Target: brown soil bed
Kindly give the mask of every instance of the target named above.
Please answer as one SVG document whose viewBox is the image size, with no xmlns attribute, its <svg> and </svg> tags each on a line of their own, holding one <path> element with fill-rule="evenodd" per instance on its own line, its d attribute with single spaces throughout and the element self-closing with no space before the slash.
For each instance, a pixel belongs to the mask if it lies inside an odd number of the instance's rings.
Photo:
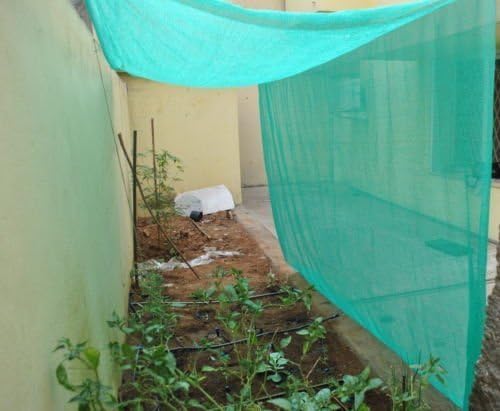
<svg viewBox="0 0 500 411">
<path fill-rule="evenodd" d="M 167 231 L 178 248 L 188 260 L 204 254 L 205 247 L 213 247 L 222 251 L 237 251 L 242 255 L 225 258 L 219 258 L 210 264 L 194 267 L 201 279 L 197 279 L 189 269 L 179 268 L 172 271 L 162 273 L 165 281 L 165 294 L 174 301 L 193 301 L 191 294 L 198 289 L 207 289 L 215 279 L 210 275 L 219 267 L 241 270 L 257 294 L 273 292 L 277 290 L 277 284 L 281 283 L 280 273 L 274 273 L 277 282 L 270 284 L 268 275 L 271 269 L 271 262 L 258 244 L 235 219 L 228 218 L 225 212 L 204 217 L 199 226 L 208 235 L 210 239 L 197 230 L 187 218 L 177 217 L 170 222 Z M 338 335 L 328 329 L 327 338 L 314 346 L 303 362 L 303 369 L 312 371 L 309 376 L 311 383 L 319 383 L 330 377 L 339 378 L 347 374 L 356 375 L 365 368 L 357 357 Z M 194 305 L 177 309 L 181 316 L 174 341 L 171 346 L 185 347 L 194 345 L 202 339 L 208 339 L 216 343 L 230 340 L 214 317 L 215 309 L 211 305 L 198 306 Z M 289 308 L 273 308 L 266 311 L 257 324 L 257 329 L 264 331 L 282 330 L 305 324 L 318 316 L 314 311 L 308 312 L 302 303 Z M 171 249 L 163 242 L 158 242 L 156 226 L 148 219 L 140 219 L 137 229 L 139 251 L 137 260 L 142 261 L 154 258 L 169 261 Z M 223 400 L 227 393 L 238 393 L 240 388 L 236 384 L 214 374 L 205 384 L 205 389 L 218 399 Z M 385 394 L 375 391 L 367 395 L 369 407 L 374 411 L 391 409 L 389 399 Z M 210 362 L 209 354 L 205 352 L 185 353 L 176 354 L 180 366 L 190 363 L 195 355 L 199 367 Z M 284 350 L 287 357 L 297 362 L 301 355 L 302 343 L 299 336 L 293 333 L 292 343 Z M 278 301 L 278 296 L 265 298 L 265 302 Z M 135 295 L 131 298 L 138 300 L 139 296 Z M 228 354 L 234 348 L 228 347 Z"/>
</svg>

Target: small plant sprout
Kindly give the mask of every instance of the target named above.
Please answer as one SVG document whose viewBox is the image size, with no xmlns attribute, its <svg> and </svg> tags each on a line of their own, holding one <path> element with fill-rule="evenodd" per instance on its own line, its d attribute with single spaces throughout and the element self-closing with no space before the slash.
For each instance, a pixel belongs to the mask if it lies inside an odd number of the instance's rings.
<svg viewBox="0 0 500 411">
<path fill-rule="evenodd" d="M 302 354 L 305 355 L 309 352 L 312 346 L 318 341 L 326 337 L 326 330 L 322 324 L 323 320 L 323 317 L 317 317 L 307 328 L 297 331 L 297 334 L 304 337 L 304 342 L 303 347 Z"/>
<path fill-rule="evenodd" d="M 60 385 L 74 394 L 70 402 L 77 404 L 79 411 L 189 411 L 193 410 L 214 411 L 263 411 L 271 409 L 298 411 L 369 411 L 365 394 L 376 389 L 388 391 L 392 399 L 392 411 L 420 411 L 428 409 L 422 397 L 432 378 L 442 381 L 444 372 L 436 358 L 431 357 L 427 363 L 411 367 L 412 373 L 401 380 L 394 375 L 390 387 L 382 388 L 382 380 L 371 377 L 369 367 L 357 375 L 347 375 L 340 379 L 322 377 L 317 366 L 328 358 L 322 348 L 318 356 L 313 346 L 327 337 L 325 322 L 336 317 L 318 318 L 294 328 L 269 330 L 266 319 L 276 311 L 295 306 L 311 310 L 312 289 L 302 290 L 282 285 L 280 294 L 258 298 L 248 279 L 239 271 L 219 268 L 212 274 L 213 282 L 206 287 L 195 291 L 192 296 L 195 301 L 207 303 L 217 323 L 212 334 L 201 335 L 189 346 L 183 345 L 179 330 L 180 306 L 169 302 L 164 294 L 163 277 L 156 272 L 143 272 L 140 277 L 144 300 L 125 319 L 114 312 L 108 323 L 109 327 L 119 332 L 123 338 L 109 342 L 111 358 L 124 375 L 118 397 L 114 397 L 111 389 L 102 382 L 99 370 L 101 352 L 85 343 L 74 344 L 68 339 L 62 339 L 56 349 L 65 353 L 57 368 L 56 377 Z M 213 389 L 214 382 L 224 384 Z"/>
<path fill-rule="evenodd" d="M 282 374 L 286 367 L 289 362 L 289 360 L 284 356 L 283 352 L 271 352 L 267 362 L 259 364 L 257 371 L 259 373 L 267 373 L 267 380 L 277 383 L 282 382 L 283 378 Z"/>
<path fill-rule="evenodd" d="M 353 397 L 353 410 L 362 410 L 367 409 L 364 403 L 366 392 L 381 387 L 384 383 L 378 378 L 370 378 L 370 368 L 365 368 L 358 376 L 347 375 L 343 377 L 340 384 L 336 384 L 337 387 L 334 392 L 343 403 L 349 403 Z"/>
<path fill-rule="evenodd" d="M 301 290 L 288 285 L 284 285 L 280 287 L 280 291 L 284 294 L 279 298 L 284 306 L 291 306 L 297 304 L 298 302 L 302 302 L 309 313 L 312 307 L 312 296 L 313 286 L 309 287 L 305 290 Z"/>
<path fill-rule="evenodd" d="M 279 281 L 277 276 L 274 272 L 270 271 L 267 275 L 267 279 L 266 288 L 271 289 L 272 289 L 278 286 L 279 285 Z"/>
</svg>

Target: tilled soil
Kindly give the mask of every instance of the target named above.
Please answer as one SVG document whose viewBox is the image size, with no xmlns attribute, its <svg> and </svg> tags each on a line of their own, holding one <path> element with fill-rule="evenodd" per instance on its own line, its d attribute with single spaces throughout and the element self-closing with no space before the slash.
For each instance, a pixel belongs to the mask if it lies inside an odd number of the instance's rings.
<svg viewBox="0 0 500 411">
<path fill-rule="evenodd" d="M 202 234 L 187 218 L 179 217 L 173 218 L 166 229 L 176 246 L 189 261 L 204 254 L 206 246 L 221 251 L 237 251 L 240 255 L 216 259 L 210 264 L 194 267 L 200 280 L 187 268 L 180 268 L 162 273 L 165 281 L 165 294 L 173 301 L 193 301 L 192 294 L 195 290 L 208 288 L 214 281 L 212 274 L 218 267 L 241 270 L 257 294 L 275 292 L 282 281 L 279 273 L 274 273 L 270 282 L 271 262 L 258 244 L 235 219 L 231 218 L 224 212 L 204 217 L 199 226 L 206 235 Z M 302 369 L 308 373 L 308 377 L 312 383 L 319 383 L 330 377 L 339 378 L 347 374 L 356 375 L 365 368 L 357 357 L 338 335 L 329 331 L 326 339 L 316 344 L 309 354 L 302 360 Z M 211 305 L 188 305 L 177 310 L 181 316 L 174 341 L 170 346 L 185 347 L 192 346 L 203 339 L 218 343 L 228 342 L 231 338 L 223 332 L 221 326 L 215 316 L 215 307 Z M 256 325 L 258 332 L 279 331 L 304 325 L 318 316 L 313 311 L 308 312 L 302 303 L 292 307 L 267 309 Z M 139 248 L 138 261 L 153 259 L 169 261 L 172 249 L 165 241 L 158 241 L 157 227 L 148 219 L 140 219 L 137 229 L 138 243 Z M 218 399 L 223 400 L 227 394 L 238 393 L 240 389 L 237 381 L 227 380 L 217 374 L 212 374 L 205 384 L 205 389 Z M 176 355 L 181 366 L 189 364 L 196 358 L 198 368 L 213 361 L 207 352 L 181 352 Z M 390 401 L 384 393 L 374 391 L 368 394 L 368 402 L 372 410 L 390 410 Z M 297 362 L 301 359 L 302 339 L 292 331 L 292 342 L 285 350 L 286 357 Z M 279 296 L 272 296 L 261 300 L 266 303 L 279 302 Z M 230 354 L 234 347 L 228 347 L 226 351 Z M 275 341 L 288 335 L 281 334 Z M 272 390 L 263 395 L 274 394 Z M 222 281 L 232 281 L 229 277 Z M 133 299 L 141 299 L 136 294 Z"/>
</svg>

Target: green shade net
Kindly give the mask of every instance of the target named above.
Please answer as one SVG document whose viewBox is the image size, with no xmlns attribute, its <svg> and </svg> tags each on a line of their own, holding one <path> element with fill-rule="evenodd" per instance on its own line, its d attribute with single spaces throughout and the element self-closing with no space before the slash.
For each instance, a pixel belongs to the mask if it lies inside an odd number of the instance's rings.
<svg viewBox="0 0 500 411">
<path fill-rule="evenodd" d="M 408 363 L 424 362 L 431 355 L 440 358 L 447 373 L 446 384 L 433 383 L 460 407 L 467 407 L 475 363 L 480 350 L 483 328 L 492 134 L 493 77 L 495 53 L 495 0 L 422 1 L 393 7 L 328 14 L 295 14 L 246 10 L 215 0 L 87 0 L 104 51 L 112 67 L 155 80 L 190 86 L 225 87 L 259 83 L 264 152 L 275 223 L 284 254 L 291 265 L 301 272 L 317 289 L 401 356 Z"/>
<path fill-rule="evenodd" d="M 280 79 L 297 74 L 331 60 L 448 4 L 454 0 L 428 0 L 415 3 L 364 11 L 342 12 L 331 14 L 305 14 L 247 10 L 222 1 L 212 0 L 87 0 L 86 2 L 107 59 L 114 69 L 161 82 L 198 87 L 226 87 L 252 85 Z"/>
</svg>

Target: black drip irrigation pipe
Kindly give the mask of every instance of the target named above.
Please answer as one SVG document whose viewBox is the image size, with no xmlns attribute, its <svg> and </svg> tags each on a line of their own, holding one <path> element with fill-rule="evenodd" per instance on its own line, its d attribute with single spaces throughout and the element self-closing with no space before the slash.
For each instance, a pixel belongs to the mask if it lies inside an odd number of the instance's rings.
<svg viewBox="0 0 500 411">
<path fill-rule="evenodd" d="M 174 353 L 179 352 L 189 351 L 187 352 L 203 351 L 228 347 L 231 346 L 241 344 L 247 341 L 247 338 L 241 338 L 243 339 L 234 340 L 226 343 L 216 344 L 218 345 L 202 346 L 176 347 L 171 349 L 168 351 Z M 276 335 L 298 331 L 302 329 L 306 328 L 312 324 L 312 322 L 308 322 L 308 323 L 295 327 L 283 330 L 279 330 L 263 332 L 255 335 L 256 338 L 259 338 L 272 335 Z M 342 314 L 338 313 L 325 318 L 322 323 L 329 321 L 339 318 Z"/>
<path fill-rule="evenodd" d="M 182 305 L 210 305 L 221 304 L 221 302 L 217 300 L 210 300 L 208 301 L 164 301 L 163 304 L 170 305 L 178 305 L 180 306 L 175 308 L 183 308 Z M 255 295 L 248 298 L 249 300 L 260 299 L 280 295 L 288 293 L 284 291 L 279 291 L 277 292 L 273 292 Z M 144 301 L 142 302 L 131 302 L 132 305 L 143 305 L 148 303 Z M 239 302 L 236 300 L 234 301 L 228 301 L 230 304 Z"/>
</svg>

